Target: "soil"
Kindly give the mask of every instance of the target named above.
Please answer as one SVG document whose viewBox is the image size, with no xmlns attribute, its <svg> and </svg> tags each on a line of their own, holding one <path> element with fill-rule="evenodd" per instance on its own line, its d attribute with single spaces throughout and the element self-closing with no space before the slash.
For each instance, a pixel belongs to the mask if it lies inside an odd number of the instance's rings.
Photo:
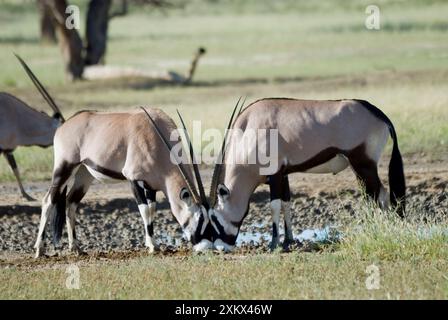
<svg viewBox="0 0 448 320">
<path fill-rule="evenodd" d="M 54 248 L 47 233 L 46 245 L 48 257 L 35 260 L 33 256 L 33 245 L 36 237 L 40 215 L 40 201 L 26 201 L 20 197 L 15 183 L 0 184 L 0 266 L 7 268 L 11 266 L 22 267 L 39 265 L 49 267 L 74 261 L 84 262 L 124 260 L 149 254 L 144 247 L 144 231 L 142 221 L 128 183 L 108 184 L 94 183 L 79 207 L 77 217 L 77 234 L 82 250 L 87 254 L 80 256 L 70 255 L 67 251 L 67 238 L 65 233 L 59 248 Z M 361 193 L 353 173 L 348 169 L 336 175 L 310 174 L 295 174 L 290 176 L 292 196 L 293 230 L 295 235 L 306 229 L 338 225 L 338 216 L 334 213 L 341 207 L 349 212 L 354 210 L 353 204 L 361 200 Z M 428 215 L 448 215 L 448 166 L 445 159 L 433 160 L 420 154 L 404 156 L 407 185 L 407 211 L 422 212 Z M 271 233 L 271 217 L 269 203 L 269 191 L 267 186 L 260 186 L 252 197 L 250 211 L 243 224 L 238 241 L 238 252 L 242 254 L 257 250 L 268 250 Z M 157 194 L 157 214 L 154 226 L 155 238 L 161 245 L 160 255 L 173 255 L 181 257 L 191 253 L 190 245 L 182 238 L 181 228 L 170 211 L 168 202 L 161 194 Z M 26 182 L 27 190 L 35 199 L 42 199 L 50 182 Z M 380 162 L 380 173 L 383 183 L 387 185 L 387 162 Z M 211 181 L 211 167 L 201 170 L 204 181 Z"/>
</svg>

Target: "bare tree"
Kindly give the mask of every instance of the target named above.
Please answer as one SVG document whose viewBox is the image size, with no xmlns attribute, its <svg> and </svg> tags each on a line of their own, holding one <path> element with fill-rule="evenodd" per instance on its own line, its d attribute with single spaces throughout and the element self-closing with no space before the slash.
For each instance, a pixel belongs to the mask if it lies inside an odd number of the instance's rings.
<svg viewBox="0 0 448 320">
<path fill-rule="evenodd" d="M 57 42 L 54 22 L 52 13 L 51 8 L 47 5 L 45 0 L 38 0 L 37 3 L 38 9 L 40 13 L 40 19 L 39 24 L 40 22 L 41 41 L 44 43 L 55 43 Z"/>
<path fill-rule="evenodd" d="M 103 63 L 106 50 L 108 28 L 109 14 L 112 0 L 90 0 L 89 5 L 87 18 L 86 39 L 87 44 L 86 48 L 85 65 L 93 65 Z"/>
<path fill-rule="evenodd" d="M 41 22 L 45 19 L 46 23 L 51 23 L 56 32 L 58 41 L 64 58 L 66 75 L 69 80 L 74 80 L 81 79 L 85 66 L 105 63 L 104 59 L 106 51 L 108 35 L 108 25 L 111 18 L 128 14 L 129 4 L 142 5 L 151 5 L 159 8 L 172 7 L 173 5 L 165 0 L 120 0 L 120 9 L 111 13 L 112 0 L 90 0 L 88 7 L 86 33 L 86 42 L 84 47 L 83 42 L 78 32 L 75 28 L 69 28 L 65 25 L 69 15 L 66 11 L 68 4 L 67 0 L 38 0 L 39 8 L 41 15 Z"/>
<path fill-rule="evenodd" d="M 66 26 L 66 22 L 70 16 L 65 12 L 68 5 L 67 0 L 45 0 L 48 5 L 51 9 L 53 16 L 60 47 L 64 58 L 66 74 L 69 80 L 74 80 L 81 79 L 84 70 L 83 49 L 83 45 L 82 40 L 77 31 L 76 28 L 69 28 Z"/>
</svg>

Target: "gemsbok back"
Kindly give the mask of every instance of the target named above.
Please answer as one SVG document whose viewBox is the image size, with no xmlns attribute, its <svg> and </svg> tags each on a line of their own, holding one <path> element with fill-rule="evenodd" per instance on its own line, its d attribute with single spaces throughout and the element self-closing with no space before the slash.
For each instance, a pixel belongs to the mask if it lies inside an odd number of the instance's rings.
<svg viewBox="0 0 448 320">
<path fill-rule="evenodd" d="M 28 105 L 24 102 L 12 95 L 0 92 L 0 155 L 4 154 L 16 178 L 22 196 L 29 201 L 34 200 L 31 196 L 27 194 L 23 186 L 20 176 L 16 161 L 13 155 L 13 151 L 20 146 L 33 146 L 48 147 L 53 144 L 53 138 L 57 128 L 65 121 L 61 112 L 52 99 L 42 89 L 38 84 L 37 87 L 47 101 L 54 112 L 52 117 L 43 112 L 39 112 Z M 20 57 L 16 56 L 28 73 L 29 69 Z M 36 84 L 35 80 L 32 76 L 32 81 Z"/>
<path fill-rule="evenodd" d="M 75 230 L 75 213 L 80 202 L 87 192 L 93 180 L 117 182 L 124 180 L 129 181 L 143 221 L 145 230 L 145 244 L 151 253 L 157 248 L 153 236 L 153 223 L 156 206 L 156 191 L 162 191 L 169 202 L 174 216 L 181 226 L 188 240 L 192 242 L 195 250 L 208 249 L 211 245 L 211 232 L 208 220 L 208 205 L 198 168 L 194 161 L 192 166 L 186 164 L 175 156 L 180 152 L 171 152 L 174 146 L 182 146 L 179 134 L 171 134 L 178 129 L 173 120 L 159 108 L 141 108 L 130 112 L 116 113 L 85 111 L 77 113 L 56 130 L 54 138 L 54 165 L 51 186 L 42 201 L 42 210 L 37 239 L 35 244 L 36 258 L 44 254 L 44 244 L 43 240 L 45 228 L 50 217 L 53 230 L 53 238 L 56 245 L 60 240 L 66 222 L 70 251 L 80 252 Z M 32 72 L 27 68 L 28 73 L 38 87 L 42 89 L 41 93 L 48 94 Z M 189 140 L 190 156 L 195 155 Z M 194 183 L 192 168 L 197 182 L 197 189 Z"/>
<path fill-rule="evenodd" d="M 318 101 L 283 98 L 269 98 L 259 100 L 249 105 L 236 119 L 227 142 L 225 138 L 221 154 L 223 161 L 216 164 L 211 184 L 209 217 L 216 234 L 215 247 L 224 250 L 232 250 L 244 218 L 248 213 L 250 197 L 259 184 L 267 183 L 270 188 L 270 204 L 273 217 L 273 231 L 271 248 L 277 247 L 279 242 L 279 213 L 284 212 L 285 232 L 285 247 L 293 240 L 289 203 L 291 198 L 288 178 L 289 174 L 298 172 L 313 173 L 329 173 L 336 174 L 350 166 L 365 189 L 367 195 L 378 203 L 381 208 L 389 207 L 389 199 L 378 175 L 377 165 L 389 136 L 394 140 L 389 167 L 390 203 L 402 217 L 405 209 L 405 181 L 402 159 L 398 146 L 397 137 L 393 124 L 385 114 L 367 101 L 359 100 Z M 257 150 L 260 141 L 253 133 L 261 129 L 269 130 L 278 130 L 277 141 L 265 141 L 270 158 L 276 165 L 270 174 L 263 174 L 263 168 L 267 165 L 260 163 L 258 156 L 253 164 L 241 160 Z M 232 115 L 228 128 L 232 127 Z M 277 147 L 273 148 L 273 142 Z"/>
</svg>

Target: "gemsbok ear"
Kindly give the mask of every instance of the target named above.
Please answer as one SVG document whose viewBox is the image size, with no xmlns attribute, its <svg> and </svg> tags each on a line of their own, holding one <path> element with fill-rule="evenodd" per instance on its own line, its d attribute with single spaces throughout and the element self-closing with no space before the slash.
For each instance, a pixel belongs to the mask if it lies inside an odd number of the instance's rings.
<svg viewBox="0 0 448 320">
<path fill-rule="evenodd" d="M 187 188 L 182 188 L 182 189 L 179 196 L 181 197 L 179 198 L 187 204 L 187 206 L 190 206 L 192 201 L 190 193 Z"/>
<path fill-rule="evenodd" d="M 227 200 L 228 196 L 229 198 L 230 193 L 229 189 L 223 184 L 219 184 L 217 189 L 218 197 L 219 199 L 223 200 Z"/>
</svg>

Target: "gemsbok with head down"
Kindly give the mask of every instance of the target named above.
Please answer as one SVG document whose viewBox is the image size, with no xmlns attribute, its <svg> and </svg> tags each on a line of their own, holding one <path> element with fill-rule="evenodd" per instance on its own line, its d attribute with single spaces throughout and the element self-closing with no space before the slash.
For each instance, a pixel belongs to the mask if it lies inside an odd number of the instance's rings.
<svg viewBox="0 0 448 320">
<path fill-rule="evenodd" d="M 4 154 L 16 178 L 22 196 L 28 200 L 34 200 L 31 196 L 27 194 L 23 186 L 20 176 L 16 161 L 13 155 L 13 151 L 20 146 L 38 146 L 46 148 L 53 144 L 53 138 L 57 128 L 65 121 L 61 112 L 49 95 L 40 87 L 35 78 L 31 78 L 54 112 L 52 117 L 43 112 L 40 112 L 34 109 L 27 104 L 16 97 L 7 93 L 0 93 L 0 155 Z M 23 67 L 28 69 L 21 58 L 17 56 Z"/>
<path fill-rule="evenodd" d="M 393 124 L 385 114 L 367 101 L 359 100 L 318 101 L 283 98 L 269 98 L 256 101 L 245 108 L 231 126 L 233 113 L 228 127 L 234 133 L 229 136 L 228 141 L 224 140 L 221 152 L 222 161 L 216 164 L 211 184 L 209 217 L 215 233 L 215 247 L 224 250 L 231 250 L 235 244 L 243 220 L 248 213 L 250 197 L 259 184 L 267 183 L 270 188 L 270 204 L 273 216 L 273 231 L 271 248 L 277 247 L 279 242 L 279 220 L 282 210 L 284 214 L 285 232 L 285 247 L 293 240 L 289 203 L 291 198 L 288 178 L 289 174 L 298 172 L 313 173 L 337 173 L 350 166 L 365 189 L 367 195 L 378 203 L 381 208 L 389 207 L 389 199 L 378 175 L 377 165 L 389 136 L 394 140 L 389 168 L 390 203 L 402 217 L 405 209 L 405 181 L 402 159 L 398 146 L 397 137 Z M 277 167 L 269 174 L 263 174 L 263 166 L 258 159 L 253 163 L 246 163 L 240 159 L 244 155 L 255 152 L 260 139 L 254 137 L 253 131 L 261 130 L 277 130 L 277 140 L 266 144 L 268 148 L 273 142 L 277 144 L 275 150 L 271 149 L 270 159 L 275 161 Z"/>
<path fill-rule="evenodd" d="M 174 216 L 181 226 L 187 238 L 194 246 L 194 250 L 202 250 L 211 247 L 211 232 L 208 220 L 208 205 L 198 168 L 194 161 L 192 167 L 177 157 L 178 152 L 172 152 L 173 147 L 182 146 L 179 133 L 172 135 L 177 128 L 173 120 L 159 108 L 142 108 L 134 111 L 119 113 L 81 111 L 73 116 L 57 129 L 54 138 L 54 165 L 51 186 L 42 201 L 42 210 L 37 239 L 35 244 L 36 258 L 44 254 L 44 244 L 43 240 L 45 228 L 50 217 L 53 230 L 53 238 L 55 243 L 59 242 L 66 222 L 70 251 L 80 252 L 75 230 L 75 213 L 80 202 L 87 192 L 93 180 L 116 182 L 124 180 L 129 181 L 143 221 L 145 230 L 145 244 L 152 253 L 157 247 L 153 237 L 153 224 L 156 208 L 156 191 L 162 191 L 167 198 Z M 31 71 L 27 68 L 28 73 L 45 95 L 49 95 Z M 190 157 L 194 155 L 190 140 Z M 197 189 L 193 177 L 193 170 L 197 183 Z"/>
</svg>

